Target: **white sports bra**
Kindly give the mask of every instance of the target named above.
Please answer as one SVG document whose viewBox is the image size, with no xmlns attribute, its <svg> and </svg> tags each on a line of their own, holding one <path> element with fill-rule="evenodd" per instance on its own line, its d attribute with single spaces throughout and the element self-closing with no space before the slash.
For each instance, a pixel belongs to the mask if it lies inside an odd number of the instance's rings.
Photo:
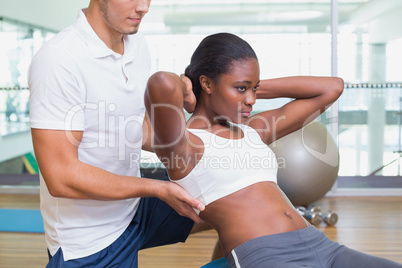
<svg viewBox="0 0 402 268">
<path fill-rule="evenodd" d="M 248 126 L 235 124 L 243 130 L 244 137 L 240 139 L 228 139 L 220 137 L 205 130 L 197 129 L 187 129 L 202 140 L 204 144 L 204 152 L 202 157 L 190 173 L 185 177 L 179 180 L 171 180 L 184 188 L 192 197 L 201 201 L 204 205 L 208 205 L 214 201 L 253 184 L 264 181 L 270 181 L 277 182 L 277 174 L 278 166 L 276 157 L 274 153 L 261 139 L 258 133 L 252 128 Z"/>
</svg>

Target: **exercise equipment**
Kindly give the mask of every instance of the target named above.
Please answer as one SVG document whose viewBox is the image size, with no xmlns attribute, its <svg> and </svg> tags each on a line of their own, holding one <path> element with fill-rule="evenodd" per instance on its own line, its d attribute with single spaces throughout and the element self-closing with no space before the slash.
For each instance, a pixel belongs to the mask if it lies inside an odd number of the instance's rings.
<svg viewBox="0 0 402 268">
<path fill-rule="evenodd" d="M 305 218 L 312 224 L 314 225 L 318 225 L 322 222 L 322 218 L 320 216 L 318 212 L 316 212 L 308 210 L 307 211 L 305 207 L 296 207 L 296 209 L 299 213 L 301 215 Z"/>
<path fill-rule="evenodd" d="M 320 208 L 315 206 L 311 206 L 306 208 L 302 206 L 297 206 L 296 209 L 299 213 L 301 215 L 314 225 L 318 225 L 323 222 L 324 222 L 328 225 L 334 225 L 337 223 L 338 219 L 338 214 L 334 212 L 330 211 L 323 212 Z"/>
<path fill-rule="evenodd" d="M 321 211 L 320 207 L 314 206 L 310 206 L 306 209 L 308 210 L 319 214 L 319 217 L 328 225 L 335 225 L 338 220 L 338 214 L 334 212 L 330 211 L 326 211 L 326 212 Z"/>
<path fill-rule="evenodd" d="M 330 211 L 326 211 L 328 212 L 320 213 L 320 215 L 325 223 L 328 225 L 335 225 L 337 223 L 338 219 L 338 214 L 334 212 Z"/>
<path fill-rule="evenodd" d="M 319 122 L 313 122 L 303 128 L 280 139 L 271 144 L 270 147 L 276 155 L 278 162 L 278 185 L 288 197 L 294 206 L 306 206 L 322 198 L 331 188 L 335 182 L 338 176 L 339 164 L 339 153 L 337 145 L 324 125 Z"/>
<path fill-rule="evenodd" d="M 40 210 L 28 209 L 0 209 L 0 232 L 27 232 L 40 233 L 44 233 L 44 226 L 42 216 Z"/>
<path fill-rule="evenodd" d="M 37 162 L 33 154 L 31 153 L 26 153 L 22 158 L 24 165 L 27 170 L 30 174 L 38 174 L 39 172 L 39 170 Z"/>
<path fill-rule="evenodd" d="M 226 259 L 225 258 L 222 258 L 215 260 L 202 266 L 201 268 L 229 268 L 229 265 Z"/>
</svg>

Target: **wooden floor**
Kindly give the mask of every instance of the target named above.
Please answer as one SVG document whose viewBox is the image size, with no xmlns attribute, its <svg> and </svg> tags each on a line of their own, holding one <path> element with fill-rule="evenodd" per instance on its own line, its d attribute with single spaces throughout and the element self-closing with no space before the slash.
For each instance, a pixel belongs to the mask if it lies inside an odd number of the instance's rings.
<svg viewBox="0 0 402 268">
<path fill-rule="evenodd" d="M 325 232 L 330 239 L 334 240 L 360 251 L 391 259 L 402 264 L 402 197 L 330 197 L 315 203 L 323 210 L 332 210 L 340 216 L 336 226 L 319 225 L 318 228 Z M 217 236 L 215 231 L 208 231 L 191 236 L 186 243 L 145 250 L 139 253 L 139 268 L 199 267 L 209 262 L 210 258 Z M 16 268 L 45 267 L 47 260 L 46 248 L 43 234 L 11 233 L 0 232 L 0 268 Z M 34 195 L 0 195 L 0 208 L 26 208 L 35 209 L 39 208 L 39 197 Z"/>
</svg>

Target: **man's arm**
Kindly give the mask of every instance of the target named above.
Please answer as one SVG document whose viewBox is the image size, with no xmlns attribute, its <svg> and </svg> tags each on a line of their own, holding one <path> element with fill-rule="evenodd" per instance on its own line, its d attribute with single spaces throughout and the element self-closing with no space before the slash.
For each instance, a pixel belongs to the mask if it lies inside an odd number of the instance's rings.
<svg viewBox="0 0 402 268">
<path fill-rule="evenodd" d="M 36 129 L 32 128 L 32 136 L 35 153 L 41 173 L 52 196 L 63 198 L 82 199 L 109 200 L 114 200 L 140 197 L 155 196 L 166 202 L 176 210 L 180 214 L 191 218 L 196 222 L 200 222 L 200 220 L 191 207 L 202 209 L 202 203 L 188 195 L 184 190 L 174 183 L 150 179 L 117 175 L 82 162 L 78 158 L 78 146 L 82 138 L 83 131 L 73 131 L 71 132 L 59 130 Z"/>
</svg>

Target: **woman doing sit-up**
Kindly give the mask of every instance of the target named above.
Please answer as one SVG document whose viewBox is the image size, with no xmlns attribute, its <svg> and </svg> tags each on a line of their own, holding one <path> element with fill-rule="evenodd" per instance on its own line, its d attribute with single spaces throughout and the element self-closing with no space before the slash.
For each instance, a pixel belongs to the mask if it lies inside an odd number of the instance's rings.
<svg viewBox="0 0 402 268">
<path fill-rule="evenodd" d="M 217 230 L 224 253 L 231 267 L 342 267 L 402 267 L 388 260 L 364 254 L 333 242 L 301 216 L 277 185 L 277 162 L 274 154 L 267 145 L 284 136 L 299 129 L 314 119 L 311 115 L 323 113 L 343 92 L 343 80 L 335 77 L 294 77 L 260 80 L 259 64 L 255 53 L 248 43 L 233 34 L 222 33 L 209 36 L 202 41 L 192 56 L 190 64 L 182 77 L 172 73 L 158 72 L 149 79 L 145 97 L 146 106 L 154 131 L 154 150 L 167 169 L 170 179 L 180 185 L 206 206 L 199 216 Z M 268 99 L 281 97 L 293 98 L 294 100 L 279 108 L 250 115 L 257 98 Z M 194 113 L 186 123 L 183 108 Z"/>
</svg>

